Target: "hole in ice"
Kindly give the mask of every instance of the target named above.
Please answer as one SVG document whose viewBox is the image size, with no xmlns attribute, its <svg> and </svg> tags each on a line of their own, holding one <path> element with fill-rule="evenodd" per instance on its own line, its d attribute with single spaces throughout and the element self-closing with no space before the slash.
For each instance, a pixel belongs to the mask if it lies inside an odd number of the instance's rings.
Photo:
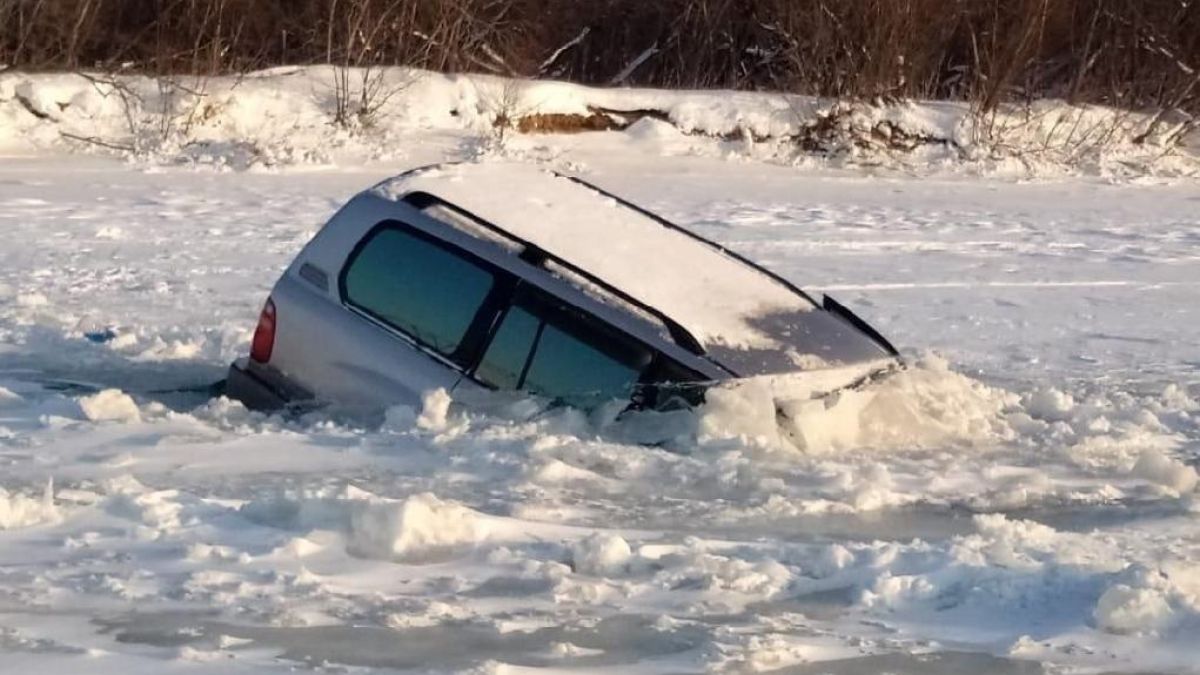
<svg viewBox="0 0 1200 675">
<path fill-rule="evenodd" d="M 13 379 L 35 384 L 48 391 L 74 396 L 93 394 L 106 389 L 118 389 L 143 402 L 155 401 L 178 411 L 191 410 L 223 392 L 220 385 L 229 363 L 224 352 L 227 341 L 222 334 L 185 335 L 177 341 L 167 340 L 158 333 L 126 333 L 108 325 L 85 321 L 76 331 L 65 332 L 60 328 L 37 325 L 27 327 L 10 348 L 0 351 L 0 380 Z M 121 344 L 128 339 L 137 344 Z"/>
<path fill-rule="evenodd" d="M 192 410 L 224 393 L 224 380 L 209 381 L 196 384 L 183 384 L 158 388 L 134 388 L 129 385 L 124 377 L 117 376 L 87 381 L 63 378 L 47 377 L 41 373 L 12 378 L 26 380 L 38 385 L 48 391 L 74 396 L 93 395 L 105 390 L 113 389 L 125 392 L 139 402 L 157 402 L 173 410 L 181 412 Z M 0 377 L 12 377 L 14 373 L 0 371 Z"/>
<path fill-rule="evenodd" d="M 588 627 L 555 626 L 529 631 L 503 631 L 491 626 L 458 623 L 400 629 L 371 626 L 331 626 L 289 627 L 241 625 L 216 621 L 208 613 L 157 613 L 134 615 L 98 622 L 120 642 L 165 647 L 183 647 L 216 650 L 233 638 L 247 648 L 280 650 L 282 658 L 308 663 L 331 663 L 363 667 L 433 670 L 469 667 L 485 661 L 497 661 L 529 667 L 594 667 L 632 664 L 646 659 L 663 657 L 695 650 L 710 640 L 707 629 L 696 626 L 677 626 L 665 631 L 656 627 L 651 617 L 619 615 L 603 619 Z M 555 646 L 567 643 L 579 648 L 576 653 L 555 654 Z"/>
</svg>

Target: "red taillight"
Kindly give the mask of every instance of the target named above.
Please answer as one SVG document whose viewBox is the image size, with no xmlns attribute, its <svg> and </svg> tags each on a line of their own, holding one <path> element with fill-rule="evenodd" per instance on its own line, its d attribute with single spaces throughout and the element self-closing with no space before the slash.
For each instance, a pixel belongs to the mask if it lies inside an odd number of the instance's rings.
<svg viewBox="0 0 1200 675">
<path fill-rule="evenodd" d="M 252 342 L 250 357 L 254 361 L 265 364 L 270 360 L 275 339 L 276 323 L 276 309 L 272 299 L 268 299 L 262 309 Z"/>
</svg>

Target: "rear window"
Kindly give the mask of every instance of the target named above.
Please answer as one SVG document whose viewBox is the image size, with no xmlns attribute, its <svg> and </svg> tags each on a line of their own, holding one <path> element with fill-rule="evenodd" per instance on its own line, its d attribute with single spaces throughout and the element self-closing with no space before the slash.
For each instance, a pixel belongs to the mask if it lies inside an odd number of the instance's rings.
<svg viewBox="0 0 1200 675">
<path fill-rule="evenodd" d="M 597 320 L 527 295 L 508 310 L 474 373 L 477 379 L 500 389 L 521 389 L 582 408 L 590 408 L 613 399 L 629 399 L 643 372 L 652 360 L 652 352 L 635 341 L 621 335 Z"/>
<path fill-rule="evenodd" d="M 419 342 L 446 356 L 451 356 L 460 348 L 468 331 L 496 283 L 496 277 L 488 270 L 445 245 L 420 235 L 400 225 L 389 225 L 376 230 L 359 248 L 346 268 L 343 279 L 343 290 L 345 301 L 379 320 L 404 332 Z"/>
</svg>

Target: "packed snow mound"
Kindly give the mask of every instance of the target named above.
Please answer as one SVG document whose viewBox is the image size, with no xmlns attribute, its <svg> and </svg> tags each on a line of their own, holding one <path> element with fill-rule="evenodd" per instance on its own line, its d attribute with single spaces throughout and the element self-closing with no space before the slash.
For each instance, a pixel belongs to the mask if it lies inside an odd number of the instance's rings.
<svg viewBox="0 0 1200 675">
<path fill-rule="evenodd" d="M 1056 489 L 1040 464 L 1063 460 L 1087 470 L 1109 472 L 1128 487 L 1097 486 L 1094 493 L 1069 491 L 1071 500 L 1104 501 L 1126 494 L 1185 496 L 1195 493 L 1200 477 L 1187 460 L 1192 417 L 1200 408 L 1192 399 L 1169 387 L 1161 394 L 1136 397 L 1127 394 L 1075 396 L 1052 388 L 1037 388 L 1021 395 L 956 372 L 945 359 L 930 353 L 875 382 L 822 397 L 787 399 L 788 384 L 756 378 L 708 391 L 706 403 L 696 411 L 692 435 L 701 447 L 723 448 L 733 441 L 745 451 L 757 447 L 776 459 L 798 453 L 809 461 L 908 455 L 948 451 L 985 454 L 1035 448 L 1039 458 L 1031 467 L 990 472 L 978 479 L 990 487 L 982 503 L 1012 507 L 1045 499 Z M 767 512 L 834 508 L 861 511 L 930 500 L 931 495 L 904 494 L 886 466 L 859 466 L 855 471 L 836 470 L 830 477 L 826 493 L 837 498 L 834 503 L 809 502 L 806 506 L 771 501 Z M 679 435 L 679 427 L 657 416 L 650 421 Z M 947 476 L 939 476 L 924 489 L 949 481 Z"/>
<path fill-rule="evenodd" d="M 857 434 L 850 434 L 853 446 L 880 447 L 932 447 L 936 445 L 957 445 L 1010 439 L 1012 434 L 1004 415 L 1015 403 L 1015 397 L 1009 392 L 989 386 L 952 370 L 948 362 L 940 357 L 928 357 L 874 387 L 865 388 L 866 393 L 848 392 L 844 403 L 859 410 Z M 820 417 L 799 421 L 803 428 L 818 428 L 823 425 Z M 834 408 L 843 404 L 840 398 Z"/>
<path fill-rule="evenodd" d="M 741 438 L 772 446 L 789 445 L 806 453 L 823 454 L 869 449 L 878 451 L 943 447 L 948 445 L 981 446 L 1012 439 L 1014 434 L 1006 415 L 1017 409 L 1020 397 L 953 371 L 946 359 L 931 354 L 875 382 L 817 399 L 788 399 L 788 390 L 805 375 L 751 379 L 708 392 L 706 403 L 700 410 L 699 430 L 702 438 Z"/>
<path fill-rule="evenodd" d="M 1200 578 L 1189 558 L 1195 549 L 1167 553 L 1144 547 L 1149 541 L 1121 541 L 1069 532 L 996 514 L 976 517 L 977 533 L 953 538 L 943 544 L 917 541 L 908 546 L 856 548 L 852 570 L 870 566 L 877 568 L 858 601 L 886 621 L 905 613 L 916 626 L 928 621 L 943 626 L 972 625 L 976 636 L 990 634 L 1001 640 L 1012 640 L 1011 653 L 1028 658 L 1046 658 L 1050 654 L 1028 643 L 1027 635 L 1046 635 L 1036 641 L 1046 648 L 1070 635 L 1083 636 L 1095 628 L 1094 644 L 1113 646 L 1113 635 L 1142 637 L 1142 648 L 1154 645 L 1191 652 L 1192 631 L 1200 618 L 1200 598 L 1193 589 Z"/>
</svg>

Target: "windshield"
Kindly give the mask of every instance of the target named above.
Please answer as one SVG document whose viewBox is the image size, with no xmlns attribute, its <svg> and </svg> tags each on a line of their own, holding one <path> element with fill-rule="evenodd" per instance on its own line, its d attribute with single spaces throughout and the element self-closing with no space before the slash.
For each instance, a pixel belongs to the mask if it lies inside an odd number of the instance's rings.
<svg viewBox="0 0 1200 675">
<path fill-rule="evenodd" d="M 707 352 L 718 362 L 740 376 L 775 374 L 835 367 L 889 358 L 894 356 L 884 345 L 846 319 L 827 309 L 799 312 L 783 312 L 748 320 L 749 324 L 776 343 L 777 347 L 744 349 L 720 345 L 708 345 Z"/>
</svg>

